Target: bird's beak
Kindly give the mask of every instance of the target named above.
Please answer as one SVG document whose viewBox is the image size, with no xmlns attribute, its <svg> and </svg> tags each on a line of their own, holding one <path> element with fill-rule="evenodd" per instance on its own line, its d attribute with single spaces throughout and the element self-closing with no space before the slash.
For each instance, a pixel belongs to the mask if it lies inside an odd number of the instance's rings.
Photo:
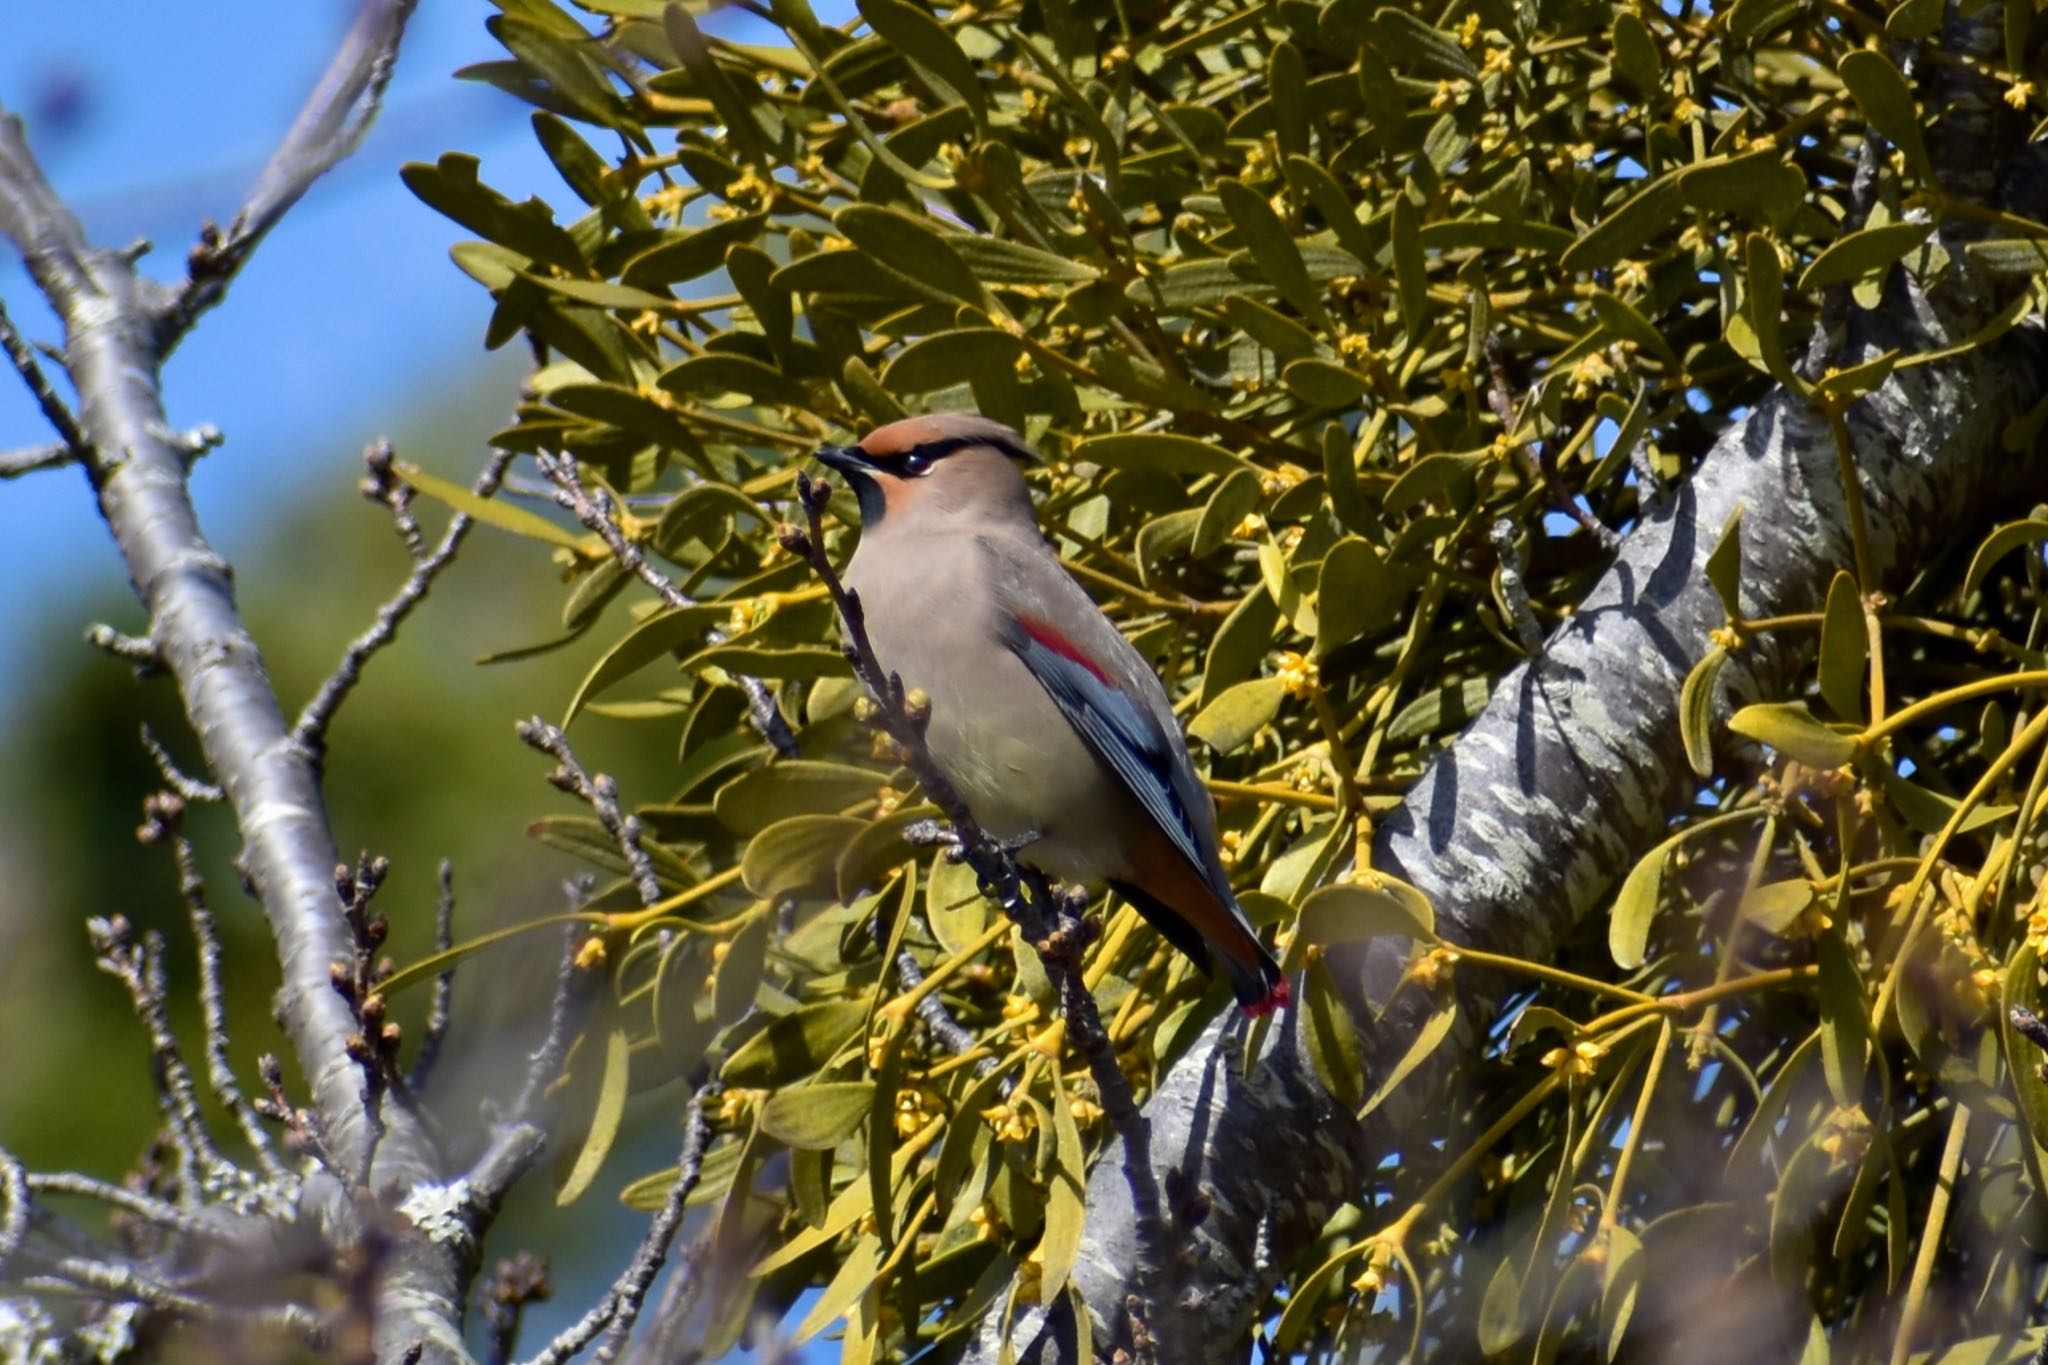
<svg viewBox="0 0 2048 1365">
<path fill-rule="evenodd" d="M 815 454 L 820 463 L 850 478 L 871 473 L 874 467 L 858 445 L 846 446 L 825 445 L 819 448 Z"/>
</svg>

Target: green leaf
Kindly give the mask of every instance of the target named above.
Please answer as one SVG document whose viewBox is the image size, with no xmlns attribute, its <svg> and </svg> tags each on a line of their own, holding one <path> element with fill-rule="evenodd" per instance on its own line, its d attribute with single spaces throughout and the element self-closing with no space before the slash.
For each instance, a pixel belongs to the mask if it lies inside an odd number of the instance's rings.
<svg viewBox="0 0 2048 1365">
<path fill-rule="evenodd" d="M 2036 545 L 2048 540 L 2048 520 L 2032 517 L 2026 520 L 2006 523 L 1998 527 L 1981 543 L 1973 556 L 1966 575 L 1962 594 L 1965 598 L 1972 597 L 1980 590 L 1992 567 L 2001 558 L 2015 550 Z"/>
<path fill-rule="evenodd" d="M 1631 9 L 1617 10 L 1610 32 L 1610 42 L 1615 67 L 1642 93 L 1657 94 L 1661 84 L 1662 55 L 1645 21 Z"/>
<path fill-rule="evenodd" d="M 762 985 L 772 916 L 766 913 L 753 913 L 728 942 L 726 951 L 715 967 L 713 1018 L 722 1024 L 735 1023 L 754 1007 Z"/>
<path fill-rule="evenodd" d="M 1478 70 L 1457 40 L 1405 10 L 1387 8 L 1379 10 L 1372 20 L 1371 31 L 1376 46 L 1392 61 L 1419 74 L 1435 79 L 1477 80 Z"/>
<path fill-rule="evenodd" d="M 804 1006 L 775 1020 L 740 1046 L 721 1067 L 720 1076 L 726 1085 L 753 1088 L 783 1086 L 816 1073 L 861 1030 L 868 1012 L 862 1000 L 832 1000 Z"/>
<path fill-rule="evenodd" d="M 1726 648 L 1717 645 L 1711 648 L 1689 671 L 1681 690 L 1680 723 L 1682 740 L 1689 765 L 1696 776 L 1704 779 L 1712 776 L 1713 766 L 1711 735 L 1720 675 L 1729 658 Z"/>
<path fill-rule="evenodd" d="M 974 65 L 944 26 L 922 9 L 901 0 L 858 0 L 859 12 L 879 38 L 908 61 L 927 82 L 950 100 L 967 104 L 978 124 L 986 121 L 986 102 Z"/>
<path fill-rule="evenodd" d="M 1645 959 L 1650 926 L 1661 903 L 1665 863 L 1679 839 L 1673 838 L 1662 842 L 1638 860 L 1620 887 L 1609 913 L 1609 949 L 1615 964 L 1626 970 L 1633 970 L 1641 966 Z"/>
<path fill-rule="evenodd" d="M 1934 224 L 1899 221 L 1861 229 L 1840 237 L 1819 254 L 1799 277 L 1798 289 L 1809 291 L 1870 276 L 1894 263 L 1921 245 L 1932 232 Z"/>
<path fill-rule="evenodd" d="M 1367 873 L 1371 880 L 1323 887 L 1310 894 L 1301 906 L 1298 932 L 1305 942 L 1323 944 L 1354 942 L 1382 936 L 1404 936 L 1431 943 L 1435 940 L 1433 907 L 1421 890 L 1381 872 Z"/>
<path fill-rule="evenodd" d="M 1604 290 L 1595 290 L 1590 300 L 1594 314 L 1607 332 L 1619 339 L 1631 342 L 1657 356 L 1675 371 L 1682 371 L 1683 365 L 1661 330 L 1626 300 Z"/>
<path fill-rule="evenodd" d="M 1108 469 L 1161 472 L 1184 475 L 1203 474 L 1227 475 L 1249 467 L 1239 457 L 1217 446 L 1194 438 L 1166 433 L 1125 433 L 1084 439 L 1074 447 L 1073 459 L 1091 462 Z"/>
<path fill-rule="evenodd" d="M 2036 1190 L 2048 1189 L 2048 1085 L 2041 1072 L 2047 1055 L 2014 1027 L 2010 1015 L 2011 1007 L 2022 1007 L 2039 1013 L 2038 949 L 2024 941 L 2006 968 L 1998 1015 L 2007 1073 L 2023 1123 L 2021 1145 Z"/>
<path fill-rule="evenodd" d="M 946 243 L 968 267 L 976 278 L 986 284 L 1056 285 L 1092 282 L 1100 278 L 1098 271 L 1090 265 L 1025 244 L 987 235 L 950 233 L 945 236 Z"/>
<path fill-rule="evenodd" d="M 1197 558 L 1207 557 L 1221 547 L 1247 515 L 1256 509 L 1262 495 L 1261 483 L 1257 472 L 1249 468 L 1242 468 L 1228 475 L 1219 483 L 1203 508 L 1188 553 Z"/>
<path fill-rule="evenodd" d="M 1588 271 L 1616 265 L 1675 221 L 1681 206 L 1676 171 L 1670 171 L 1648 182 L 1581 236 L 1562 256 L 1558 266 L 1568 272 Z"/>
<path fill-rule="evenodd" d="M 1820 937 L 1815 948 L 1819 970 L 1819 995 L 1822 1018 L 1821 1049 L 1824 1074 L 1836 1105 L 1846 1108 L 1861 1107 L 1869 1039 L 1869 1005 L 1853 958 L 1838 928 Z"/>
<path fill-rule="evenodd" d="M 1856 737 L 1835 731 L 1817 720 L 1800 704 L 1766 703 L 1745 707 L 1730 719 L 1730 729 L 1810 766 L 1825 770 L 1845 765 L 1855 756 Z"/>
<path fill-rule="evenodd" d="M 1065 1284 L 1079 1251 L 1085 1214 L 1086 1155 L 1068 1099 L 1056 1081 L 1050 1105 L 1054 1140 L 1054 1168 L 1049 1174 L 1045 1200 L 1044 1228 L 1038 1248 L 1042 1266 L 1041 1299 L 1049 1299 Z"/>
<path fill-rule="evenodd" d="M 894 393 L 924 393 L 969 382 L 995 369 L 1010 369 L 1027 350 L 1018 338 L 997 328 L 962 328 L 923 337 L 896 353 L 883 369 L 880 382 Z"/>
<path fill-rule="evenodd" d="M 1639 1292 L 1645 1276 L 1646 1264 L 1641 1241 L 1623 1224 L 1616 1222 L 1606 1228 L 1606 1255 L 1601 1267 L 1602 1285 L 1599 1338 L 1603 1360 L 1611 1361 L 1616 1358 L 1636 1307 Z"/>
<path fill-rule="evenodd" d="M 1217 631 L 1207 653 L 1198 705 L 1205 706 L 1221 695 L 1223 691 L 1252 674 L 1270 647 L 1280 612 L 1262 585 L 1254 585 L 1231 611 Z"/>
<path fill-rule="evenodd" d="M 1679 195 L 1687 206 L 1709 212 L 1744 212 L 1770 221 L 1790 214 L 1805 197 L 1806 178 L 1796 165 L 1788 162 L 1782 149 L 1769 145 L 1737 155 L 1709 157 L 1678 172 Z"/>
<path fill-rule="evenodd" d="M 1285 696 L 1283 681 L 1276 677 L 1263 677 L 1241 683 L 1228 689 L 1205 707 L 1188 727 L 1188 733 L 1222 754 L 1232 752 L 1246 744 L 1258 730 L 1277 715 Z"/>
<path fill-rule="evenodd" d="M 1313 407 L 1346 408 L 1355 405 L 1367 390 L 1367 379 L 1349 367 L 1316 357 L 1309 357 L 1290 362 L 1282 370 L 1282 382 L 1289 392 Z"/>
<path fill-rule="evenodd" d="M 762 1131 L 789 1147 L 801 1150 L 832 1150 L 858 1130 L 874 1102 L 876 1087 L 872 1081 L 820 1082 L 778 1090 L 763 1103 L 756 1118 Z"/>
<path fill-rule="evenodd" d="M 1457 1020 L 1458 1009 L 1454 995 L 1446 995 L 1436 1006 L 1404 1054 L 1388 1072 L 1377 1089 L 1358 1111 L 1361 1119 L 1376 1110 L 1413 1071 L 1429 1058 L 1448 1036 Z"/>
<path fill-rule="evenodd" d="M 792 760 L 777 762 L 742 774 L 719 789 L 714 801 L 714 812 L 719 822 L 736 834 L 753 835 L 775 822 L 795 815 L 843 813 L 850 807 L 873 800 L 884 778 L 873 770 L 832 762 Z"/>
<path fill-rule="evenodd" d="M 1324 329 L 1330 325 L 1321 302 L 1320 290 L 1314 284 L 1296 242 L 1264 196 L 1236 178 L 1218 181 L 1216 188 L 1231 219 L 1262 274 L 1287 302 Z"/>
<path fill-rule="evenodd" d="M 590 269 L 574 239 L 553 220 L 552 210 L 537 197 L 518 205 L 479 181 L 480 160 L 470 154 L 444 153 L 435 164 L 409 163 L 401 169 L 400 177 L 418 198 L 458 224 L 498 245 L 536 261 L 580 274 Z"/>
<path fill-rule="evenodd" d="M 581 682 L 566 711 L 563 723 L 567 727 L 593 698 L 620 681 L 675 650 L 701 641 L 707 631 L 728 619 L 730 607 L 722 604 L 703 604 L 660 612 L 640 622 L 603 654 Z"/>
<path fill-rule="evenodd" d="M 1368 540 L 1349 535 L 1332 546 L 1325 555 L 1318 575 L 1316 652 L 1324 657 L 1332 650 L 1362 636 L 1384 630 L 1395 622 L 1409 586 L 1409 576 L 1394 569 Z"/>
<path fill-rule="evenodd" d="M 978 309 L 987 309 L 987 298 L 971 270 L 951 246 L 949 237 L 921 220 L 895 209 L 857 202 L 841 209 L 833 218 L 834 228 L 871 260 L 889 268 L 938 297 L 958 300 Z"/>
<path fill-rule="evenodd" d="M 1311 1063 L 1332 1099 L 1341 1107 L 1355 1111 L 1364 1098 L 1365 1070 L 1357 1029 L 1326 964 L 1319 960 L 1310 965 L 1306 978 L 1305 1003 L 1306 1040 Z"/>
<path fill-rule="evenodd" d="M 731 393 L 761 402 L 803 408 L 810 402 L 810 390 L 803 382 L 790 378 L 779 369 L 746 356 L 714 353 L 690 357 L 662 372 L 657 381 L 662 389 L 677 396 L 717 398 Z"/>
<path fill-rule="evenodd" d="M 763 899 L 776 900 L 788 896 L 830 896 L 837 892 L 836 865 L 841 852 L 869 824 L 866 820 L 834 815 L 795 816 L 768 826 L 750 841 L 742 858 L 742 882 L 750 893 Z"/>
<path fill-rule="evenodd" d="M 392 468 L 402 480 L 418 491 L 475 520 L 526 538 L 582 552 L 583 538 L 551 520 L 510 503 L 480 497 L 469 489 L 429 474 L 410 462 L 395 461 Z"/>
<path fill-rule="evenodd" d="M 1873 49 L 1859 48 L 1848 53 L 1837 66 L 1837 74 L 1848 89 L 1872 129 L 1899 148 L 1917 177 L 1932 184 L 1937 178 L 1922 135 L 1917 104 L 1905 77 L 1887 57 Z"/>
<path fill-rule="evenodd" d="M 1744 894 L 1738 906 L 1738 919 L 1775 936 L 1782 935 L 1814 902 L 1816 893 L 1813 883 L 1803 876 L 1762 884 Z"/>
<path fill-rule="evenodd" d="M 1789 388 L 1804 394 L 1808 386 L 1805 380 L 1790 368 L 1785 356 L 1781 327 L 1783 303 L 1783 266 L 1776 247 L 1763 233 L 1750 233 L 1744 240 L 1746 307 L 1741 316 L 1755 340 L 1755 355 L 1744 357 Z"/>
<path fill-rule="evenodd" d="M 730 247 L 758 239 L 770 217 L 763 212 L 708 224 L 695 230 L 665 232 L 659 240 L 628 259 L 620 272 L 620 283 L 654 292 L 670 285 L 697 279 L 722 267 Z"/>
<path fill-rule="evenodd" d="M 1402 325 L 1411 338 L 1417 335 L 1426 319 L 1428 304 L 1427 262 L 1420 235 L 1420 211 L 1406 192 L 1395 194 L 1391 215 L 1392 251 Z"/>
<path fill-rule="evenodd" d="M 1485 708 L 1491 694 L 1491 679 L 1474 677 L 1423 693 L 1397 713 L 1387 730 L 1387 742 L 1398 747 L 1427 736 L 1462 727 Z"/>
<path fill-rule="evenodd" d="M 1726 619 L 1731 621 L 1743 619 L 1740 597 L 1742 566 L 1740 538 L 1740 525 L 1743 509 L 1739 503 L 1731 513 L 1713 549 L 1705 562 L 1704 571 L 1722 606 Z"/>
<path fill-rule="evenodd" d="M 1961 804 L 1958 800 L 1915 783 L 1888 769 L 1882 775 L 1886 793 L 1895 808 L 1915 830 L 1928 835 L 1936 835 L 1946 828 Z M 1958 823 L 1955 833 L 1962 834 L 2004 819 L 2017 809 L 2015 805 L 1979 803 Z"/>
<path fill-rule="evenodd" d="M 1841 719 L 1859 724 L 1864 718 L 1864 673 L 1868 656 L 1869 636 L 1860 592 L 1853 574 L 1839 570 L 1830 586 L 1825 605 L 1820 641 L 1819 688 L 1822 696 Z"/>
<path fill-rule="evenodd" d="M 580 1198 L 594 1180 L 616 1138 L 629 1090 L 630 1068 L 630 1041 L 623 1027 L 613 1027 L 606 1035 L 603 1069 L 597 1104 L 581 1149 L 568 1176 L 557 1193 L 557 1206 L 566 1206 Z"/>
</svg>

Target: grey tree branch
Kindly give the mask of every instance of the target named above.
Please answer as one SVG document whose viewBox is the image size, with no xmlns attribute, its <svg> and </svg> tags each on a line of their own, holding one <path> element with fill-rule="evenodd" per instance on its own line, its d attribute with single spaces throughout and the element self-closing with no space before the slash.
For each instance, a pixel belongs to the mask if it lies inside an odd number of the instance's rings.
<svg viewBox="0 0 2048 1365">
<path fill-rule="evenodd" d="M 89 449 L 86 438 L 71 410 L 51 386 L 32 350 L 14 326 L 4 307 L 0 304 L 0 345 L 36 401 L 45 418 L 60 437 L 61 462 L 86 457 Z M 40 466 L 38 452 L 33 450 L 16 457 L 22 462 L 16 473 L 25 473 Z"/>
<path fill-rule="evenodd" d="M 61 467 L 77 462 L 77 456 L 71 447 L 61 442 L 53 442 L 0 452 L 0 480 L 11 480 L 41 470 Z"/>
<path fill-rule="evenodd" d="M 203 312 L 220 301 L 232 280 L 266 234 L 283 218 L 317 179 L 355 151 L 375 117 L 394 68 L 403 34 L 417 0 L 359 0 L 356 16 L 320 80 L 292 126 L 263 169 L 238 214 L 223 233 L 208 224 L 188 261 L 189 277 L 163 310 L 156 326 L 156 349 L 166 357 Z"/>
</svg>

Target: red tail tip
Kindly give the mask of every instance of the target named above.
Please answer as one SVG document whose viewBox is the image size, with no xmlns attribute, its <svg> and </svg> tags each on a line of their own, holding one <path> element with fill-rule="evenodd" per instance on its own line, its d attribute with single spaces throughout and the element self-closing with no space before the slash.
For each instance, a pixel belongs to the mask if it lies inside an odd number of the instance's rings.
<svg viewBox="0 0 2048 1365">
<path fill-rule="evenodd" d="M 1291 1003 L 1291 987 L 1286 977 L 1280 976 L 1275 979 L 1265 994 L 1253 1000 L 1241 1002 L 1241 1008 L 1246 1015 L 1256 1018 L 1264 1016 Z"/>
</svg>

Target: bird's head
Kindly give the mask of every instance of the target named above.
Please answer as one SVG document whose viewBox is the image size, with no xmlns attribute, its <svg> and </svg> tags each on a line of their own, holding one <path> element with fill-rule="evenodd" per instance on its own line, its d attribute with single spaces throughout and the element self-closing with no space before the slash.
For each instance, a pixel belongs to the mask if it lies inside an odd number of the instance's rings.
<svg viewBox="0 0 2048 1365">
<path fill-rule="evenodd" d="M 960 517 L 993 524 L 1017 518 L 1034 525 L 1030 497 L 1016 462 L 1037 459 L 1015 431 L 993 420 L 969 413 L 936 413 L 893 422 L 869 432 L 857 445 L 821 447 L 816 454 L 821 463 L 845 476 L 858 498 L 863 524 L 870 532 L 887 521 L 893 528 L 928 527 Z"/>
</svg>

